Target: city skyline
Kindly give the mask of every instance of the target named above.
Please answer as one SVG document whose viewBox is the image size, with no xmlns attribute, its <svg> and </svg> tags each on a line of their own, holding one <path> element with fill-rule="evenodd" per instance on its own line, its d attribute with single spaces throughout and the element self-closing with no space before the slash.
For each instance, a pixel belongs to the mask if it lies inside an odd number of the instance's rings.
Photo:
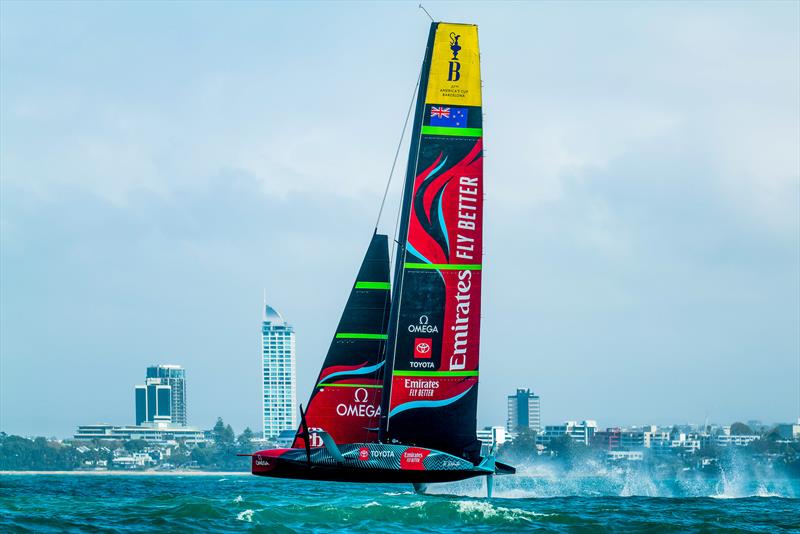
<svg viewBox="0 0 800 534">
<path fill-rule="evenodd" d="M 131 379 L 152 361 L 180 361 L 191 373 L 191 422 L 206 427 L 221 415 L 236 428 L 260 428 L 263 375 L 255 353 L 263 288 L 296 330 L 299 400 L 311 390 L 375 219 L 413 87 L 429 22 L 414 3 L 339 5 L 241 4 L 232 10 L 213 4 L 160 4 L 3 3 L 0 21 L 0 116 L 0 295 L 0 427 L 11 433 L 70 435 L 88 414 L 93 420 L 131 422 Z M 485 246 L 478 426 L 503 424 L 513 388 L 530 386 L 545 402 L 544 423 L 596 417 L 603 425 L 746 420 L 794 421 L 800 410 L 800 303 L 800 159 L 797 3 L 714 4 L 447 4 L 432 7 L 434 17 L 472 21 L 480 25 L 486 138 Z M 379 230 L 393 234 L 404 147 Z M 319 27 L 312 39 L 296 27 Z M 85 381 L 93 387 L 75 390 L 72 384 Z"/>
</svg>

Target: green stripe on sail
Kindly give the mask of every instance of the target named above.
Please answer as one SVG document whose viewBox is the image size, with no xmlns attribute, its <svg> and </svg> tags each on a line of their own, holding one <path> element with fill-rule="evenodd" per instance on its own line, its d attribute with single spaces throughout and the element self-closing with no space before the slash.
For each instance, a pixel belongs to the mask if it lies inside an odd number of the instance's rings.
<svg viewBox="0 0 800 534">
<path fill-rule="evenodd" d="M 382 385 L 366 384 L 339 383 L 321 383 L 316 386 L 319 387 L 343 387 L 362 388 L 366 388 L 379 389 L 383 387 Z"/>
<path fill-rule="evenodd" d="M 360 333 L 337 333 L 335 337 L 338 339 L 366 339 L 387 340 L 388 338 L 387 334 Z"/>
<path fill-rule="evenodd" d="M 439 264 L 417 263 L 405 263 L 404 266 L 407 269 L 439 270 L 481 270 L 481 264 Z"/>
<path fill-rule="evenodd" d="M 390 282 L 378 282 L 358 281 L 355 285 L 355 289 L 383 289 L 387 290 L 390 289 Z"/>
<path fill-rule="evenodd" d="M 478 370 L 460 371 L 405 371 L 395 370 L 393 373 L 394 376 L 408 376 L 437 377 L 460 376 L 478 376 Z"/>
<path fill-rule="evenodd" d="M 453 136 L 466 137 L 482 137 L 482 128 L 459 128 L 453 127 L 431 126 L 422 126 L 421 133 L 427 135 Z"/>
</svg>

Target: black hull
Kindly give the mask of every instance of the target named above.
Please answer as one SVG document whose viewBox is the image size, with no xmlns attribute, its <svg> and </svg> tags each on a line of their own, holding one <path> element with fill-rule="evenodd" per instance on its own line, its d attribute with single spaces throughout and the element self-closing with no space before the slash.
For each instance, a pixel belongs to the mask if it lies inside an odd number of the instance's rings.
<svg viewBox="0 0 800 534">
<path fill-rule="evenodd" d="M 420 471 L 413 471 L 397 469 L 357 469 L 335 466 L 311 465 L 277 461 L 277 465 L 268 471 L 254 472 L 255 475 L 276 478 L 344 482 L 373 483 L 438 483 L 458 481 L 478 476 L 487 476 L 486 472 L 476 470 Z"/>
<path fill-rule="evenodd" d="M 421 484 L 460 481 L 474 477 L 492 475 L 506 470 L 498 470 L 493 458 L 485 459 L 480 465 L 436 450 L 397 444 L 357 443 L 336 445 L 331 443 L 330 448 L 324 447 L 306 449 L 276 449 L 260 451 L 252 456 L 252 471 L 253 475 L 277 478 L 366 483 L 406 483 Z"/>
</svg>

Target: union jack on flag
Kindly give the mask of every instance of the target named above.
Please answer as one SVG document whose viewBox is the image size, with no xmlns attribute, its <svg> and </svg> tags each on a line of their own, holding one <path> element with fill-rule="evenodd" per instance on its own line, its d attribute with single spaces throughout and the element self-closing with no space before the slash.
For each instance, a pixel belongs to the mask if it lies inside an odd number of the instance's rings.
<svg viewBox="0 0 800 534">
<path fill-rule="evenodd" d="M 437 107 L 433 106 L 435 107 L 431 107 L 431 117 L 442 118 L 450 118 L 450 107 Z"/>
</svg>

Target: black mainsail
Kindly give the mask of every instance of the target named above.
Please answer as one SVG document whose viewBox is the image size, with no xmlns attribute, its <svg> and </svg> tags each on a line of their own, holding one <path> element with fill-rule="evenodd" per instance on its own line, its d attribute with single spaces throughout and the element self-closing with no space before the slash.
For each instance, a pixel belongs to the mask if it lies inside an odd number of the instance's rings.
<svg viewBox="0 0 800 534">
<path fill-rule="evenodd" d="M 395 291 L 389 322 L 380 440 L 385 443 L 401 443 L 432 448 L 476 462 L 480 461 L 480 445 L 476 436 L 482 244 L 483 170 L 481 88 L 477 28 L 473 25 L 433 23 L 429 35 L 417 101 L 404 191 L 393 287 Z"/>
</svg>

